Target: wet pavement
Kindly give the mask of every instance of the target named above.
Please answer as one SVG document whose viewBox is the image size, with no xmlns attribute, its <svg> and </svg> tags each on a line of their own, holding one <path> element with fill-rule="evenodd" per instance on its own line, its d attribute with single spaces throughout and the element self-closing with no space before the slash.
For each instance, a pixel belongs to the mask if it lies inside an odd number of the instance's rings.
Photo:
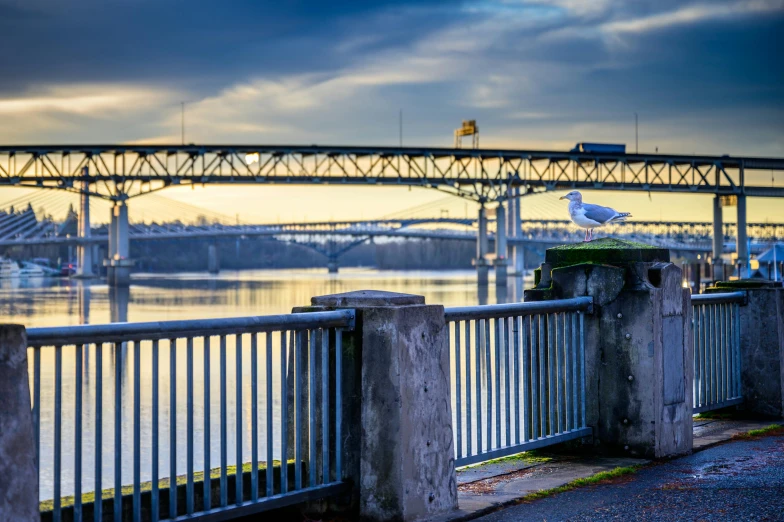
<svg viewBox="0 0 784 522">
<path fill-rule="evenodd" d="M 698 521 L 784 521 L 784 436 L 778 435 L 720 444 L 688 456 L 644 467 L 635 474 L 621 477 L 609 483 L 580 488 L 539 500 L 508 507 L 477 519 L 485 522 L 520 521 L 580 521 L 613 520 L 669 521 L 683 520 Z"/>
</svg>

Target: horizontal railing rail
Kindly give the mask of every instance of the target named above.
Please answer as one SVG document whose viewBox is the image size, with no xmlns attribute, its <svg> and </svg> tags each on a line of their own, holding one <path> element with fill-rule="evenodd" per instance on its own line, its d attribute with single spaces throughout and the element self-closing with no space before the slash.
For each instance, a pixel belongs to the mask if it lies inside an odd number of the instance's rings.
<svg viewBox="0 0 784 522">
<path fill-rule="evenodd" d="M 453 420 L 455 428 L 456 466 L 464 466 L 590 435 L 592 430 L 586 426 L 585 343 L 583 314 L 592 311 L 593 298 L 579 297 L 574 299 L 465 307 L 446 308 L 445 313 L 450 335 L 450 348 Z"/>
<path fill-rule="evenodd" d="M 746 293 L 742 291 L 693 295 L 691 299 L 693 310 L 694 368 L 693 391 L 693 412 L 698 413 L 737 405 L 742 403 L 739 307 L 747 303 Z"/>
<path fill-rule="evenodd" d="M 341 388 L 342 333 L 354 328 L 354 310 L 239 318 L 38 328 L 27 330 L 32 379 L 32 401 L 36 441 L 42 516 L 45 520 L 127 520 L 143 520 L 186 519 L 223 520 L 335 494 L 349 487 L 342 481 Z"/>
</svg>

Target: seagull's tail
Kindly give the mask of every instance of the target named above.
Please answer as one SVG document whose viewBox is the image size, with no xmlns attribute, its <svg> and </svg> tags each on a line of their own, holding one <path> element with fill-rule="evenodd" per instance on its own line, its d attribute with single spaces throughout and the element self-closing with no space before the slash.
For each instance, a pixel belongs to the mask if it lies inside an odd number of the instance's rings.
<svg viewBox="0 0 784 522">
<path fill-rule="evenodd" d="M 625 221 L 627 217 L 632 217 L 631 213 L 627 212 L 623 212 L 619 213 L 610 220 L 611 223 L 621 222 Z"/>
</svg>

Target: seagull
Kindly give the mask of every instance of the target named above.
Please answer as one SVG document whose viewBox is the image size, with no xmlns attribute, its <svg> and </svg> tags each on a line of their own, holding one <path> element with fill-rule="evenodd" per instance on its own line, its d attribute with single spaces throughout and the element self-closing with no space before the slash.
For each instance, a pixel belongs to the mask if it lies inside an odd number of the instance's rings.
<svg viewBox="0 0 784 522">
<path fill-rule="evenodd" d="M 591 241 L 593 228 L 612 223 L 625 221 L 626 218 L 631 216 L 631 213 L 625 212 L 619 212 L 611 208 L 582 202 L 582 194 L 578 191 L 572 191 L 559 199 L 566 199 L 570 201 L 568 208 L 570 215 L 572 221 L 579 226 L 586 229 L 586 233 L 584 242 Z"/>
</svg>

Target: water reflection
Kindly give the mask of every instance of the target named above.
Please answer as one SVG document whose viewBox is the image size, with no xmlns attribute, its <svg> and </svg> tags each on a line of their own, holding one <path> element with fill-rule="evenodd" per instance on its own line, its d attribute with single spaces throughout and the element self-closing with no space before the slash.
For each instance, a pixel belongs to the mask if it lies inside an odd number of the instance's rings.
<svg viewBox="0 0 784 522">
<path fill-rule="evenodd" d="M 511 277 L 509 288 L 477 287 L 474 272 L 388 272 L 349 270 L 333 276 L 319 271 L 270 271 L 226 272 L 214 277 L 203 274 L 135 275 L 131 288 L 113 289 L 98 281 L 42 280 L 27 284 L 0 282 L 0 312 L 7 321 L 33 327 L 132 321 L 136 322 L 288 313 L 293 307 L 308 304 L 313 296 L 368 288 L 425 295 L 427 303 L 461 306 L 521 300 L 524 283 Z M 173 348 L 168 341 L 161 341 L 156 353 L 152 342 L 117 345 L 86 346 L 80 356 L 75 346 L 62 349 L 62 495 L 73 492 L 76 366 L 83 368 L 82 491 L 93 491 L 96 419 L 102 414 L 104 460 L 102 466 L 105 487 L 110 487 L 113 479 L 114 409 L 116 393 L 120 400 L 122 449 L 124 462 L 132 462 L 134 386 L 138 358 L 141 424 L 142 480 L 149 479 L 153 456 L 151 451 L 152 371 L 153 359 L 160 365 L 159 394 L 161 450 L 157 456 L 162 467 L 168 462 L 169 414 L 176 411 L 176 440 L 186 440 L 184 420 L 187 408 L 185 341 L 179 340 Z M 51 498 L 53 481 L 54 349 L 41 349 L 41 498 Z M 219 367 L 219 351 L 214 339 L 209 359 L 205 361 L 204 340 L 194 339 L 194 366 L 197 370 L 194 382 L 195 439 L 197 448 L 203 443 L 204 407 L 203 367 L 213 372 Z M 244 454 L 249 451 L 251 398 L 245 393 L 239 409 L 235 407 L 235 364 L 228 364 L 228 426 L 234 426 L 236 411 L 241 413 L 246 432 L 243 436 Z M 236 338 L 228 337 L 226 349 L 227 361 L 234 361 L 239 347 L 243 388 L 250 383 L 250 341 L 246 338 L 240 348 Z M 220 411 L 217 406 L 209 410 L 213 444 L 219 444 Z M 217 375 L 211 377 L 210 394 L 213 399 L 219 395 Z M 280 345 L 276 335 L 273 368 L 279 365 Z M 176 457 L 178 473 L 185 469 L 184 450 Z M 259 363 L 259 389 L 263 389 L 266 367 Z M 229 456 L 235 455 L 232 429 L 227 440 Z M 169 402 L 171 384 L 177 392 L 173 411 Z M 104 396 L 101 408 L 96 408 L 96 386 Z M 124 483 L 131 481 L 130 468 L 122 470 Z M 280 416 L 280 406 L 273 396 L 275 419 Z M 265 411 L 266 397 L 260 396 L 259 412 Z M 96 368 L 102 369 L 102 383 L 98 386 Z M 266 440 L 263 430 L 259 433 L 262 452 Z M 272 451 L 279 455 L 279 438 Z M 119 387 L 115 390 L 115 374 L 119 375 Z M 196 457 L 197 468 L 205 463 Z M 279 382 L 279 376 L 273 375 L 273 383 Z M 217 446 L 211 455 L 218 456 Z"/>
</svg>

